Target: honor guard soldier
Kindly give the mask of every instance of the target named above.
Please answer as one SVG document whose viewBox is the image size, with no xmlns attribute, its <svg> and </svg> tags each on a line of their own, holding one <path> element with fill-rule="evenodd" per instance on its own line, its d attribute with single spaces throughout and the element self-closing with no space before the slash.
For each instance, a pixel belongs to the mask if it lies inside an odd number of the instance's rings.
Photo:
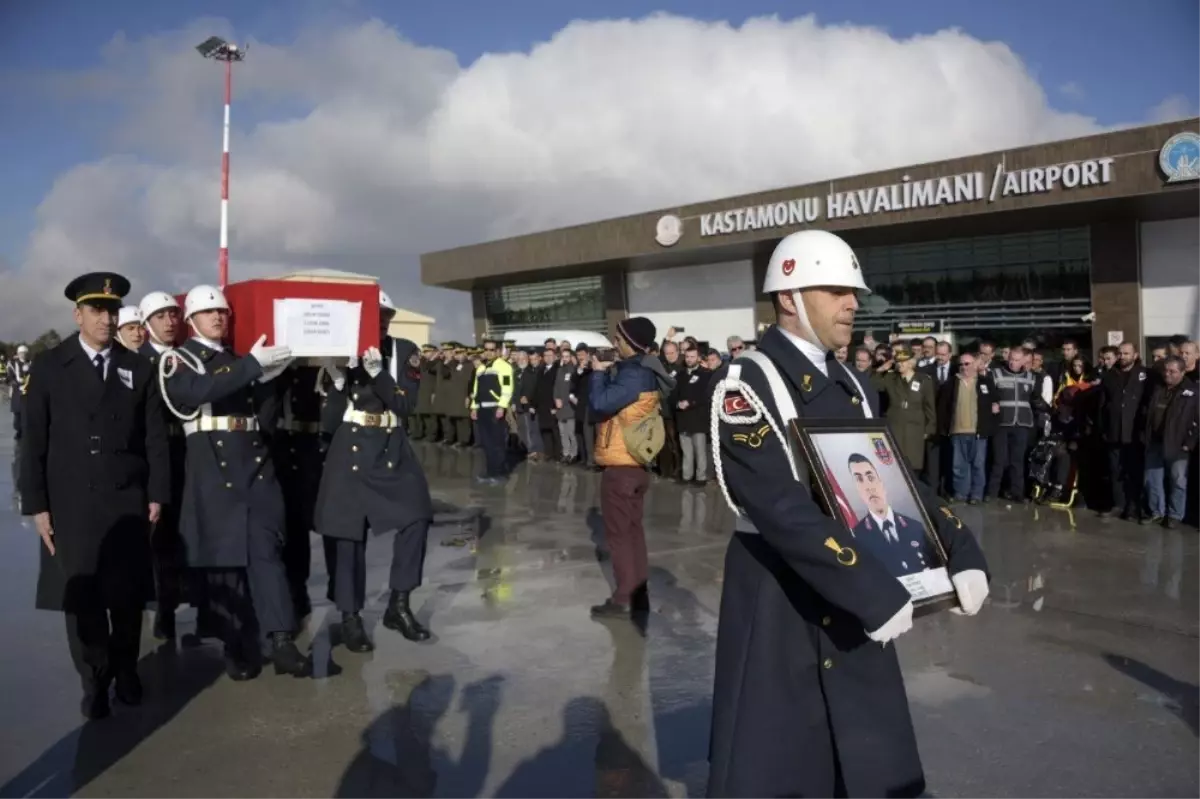
<svg viewBox="0 0 1200 799">
<path fill-rule="evenodd" d="M 322 367 L 295 362 L 277 381 L 280 391 L 280 411 L 276 434 L 272 439 L 272 451 L 285 499 L 286 515 L 286 531 L 283 556 L 290 591 L 297 618 L 302 619 L 311 614 L 312 606 L 308 591 L 308 582 L 311 571 L 311 533 L 314 529 L 314 515 L 328 438 L 321 430 L 322 393 L 319 383 L 323 376 Z"/>
<path fill-rule="evenodd" d="M 353 652 L 367 652 L 375 648 L 365 630 L 360 613 L 366 602 L 366 543 L 368 531 L 378 534 L 395 530 L 389 582 L 390 594 L 382 624 L 413 641 L 426 641 L 431 633 L 417 621 L 410 608 L 410 595 L 421 583 L 428 529 L 434 514 L 426 478 L 406 435 L 403 419 L 415 410 L 421 377 L 419 357 L 415 343 L 381 335 L 381 350 L 369 347 L 360 361 L 352 359 L 345 370 L 331 360 L 324 366 L 333 379 L 333 390 L 327 393 L 324 428 L 334 430 L 326 459 L 317 506 L 316 529 L 325 539 L 331 597 L 342 614 L 342 642 Z M 381 314 L 390 317 L 394 310 L 386 294 L 380 293 Z"/>
<path fill-rule="evenodd" d="M 39 356 L 23 405 L 25 438 L 22 446 L 21 483 L 23 513 L 33 516 L 42 546 L 36 601 L 38 608 L 65 612 L 69 649 L 83 684 L 82 714 L 94 720 L 110 714 L 108 688 L 114 680 L 117 699 L 134 706 L 143 698 L 137 668 L 142 612 L 153 591 L 149 543 L 150 528 L 169 499 L 170 469 L 163 413 L 152 367 L 138 355 L 113 344 L 118 309 L 130 286 L 124 277 L 111 273 L 90 273 L 69 283 L 64 294 L 75 304 L 75 319 L 80 331 Z"/>
<path fill-rule="evenodd" d="M 769 262 L 763 291 L 772 296 L 777 320 L 760 338 L 756 352 L 740 356 L 717 373 L 713 401 L 713 456 L 723 493 L 736 515 L 735 533 L 727 549 L 717 642 L 708 792 L 710 796 L 918 796 L 926 787 L 895 647 L 886 643 L 911 628 L 913 607 L 909 592 L 870 551 L 860 546 L 842 523 L 823 511 L 810 493 L 806 467 L 787 439 L 789 421 L 796 418 L 859 419 L 878 415 L 878 395 L 830 353 L 850 342 L 859 294 L 869 293 L 853 251 L 839 236 L 810 229 L 787 236 L 777 246 Z M 927 487 L 916 485 L 945 546 L 961 613 L 976 614 L 987 595 L 986 563 L 972 535 Z"/>
<path fill-rule="evenodd" d="M 19 466 L 22 441 L 23 400 L 28 388 L 31 369 L 29 348 L 22 343 L 16 350 L 15 357 L 9 365 L 7 376 L 10 388 L 10 410 L 12 415 L 14 431 L 14 451 L 12 465 L 14 492 L 20 494 L 19 476 Z"/>
<path fill-rule="evenodd" d="M 507 476 L 507 446 L 508 428 L 506 416 L 513 394 L 513 367 L 499 355 L 499 339 L 485 339 L 483 344 L 482 365 L 475 375 L 475 383 L 472 393 L 471 417 L 476 423 L 481 447 L 484 451 L 485 470 L 478 480 L 483 483 L 498 484 Z"/>
<path fill-rule="evenodd" d="M 311 665 L 295 646 L 296 620 L 282 557 L 285 528 L 284 500 L 263 430 L 273 429 L 277 407 L 276 388 L 268 384 L 292 362 L 288 348 L 264 346 L 265 335 L 254 345 L 249 356 L 237 357 L 221 343 L 228 329 L 229 305 L 220 289 L 200 285 L 186 294 L 184 316 L 194 335 L 165 358 L 165 400 L 182 420 L 187 440 L 187 465 L 181 525 L 190 567 L 206 569 L 210 601 L 222 616 L 227 674 L 234 680 L 250 679 L 258 675 L 263 633 L 269 637 L 269 655 L 277 674 L 311 675 Z"/>
<path fill-rule="evenodd" d="M 124 306 L 119 309 L 118 315 L 116 336 L 119 343 L 129 350 L 137 353 L 143 345 L 145 338 L 141 313 L 138 306 Z"/>
</svg>

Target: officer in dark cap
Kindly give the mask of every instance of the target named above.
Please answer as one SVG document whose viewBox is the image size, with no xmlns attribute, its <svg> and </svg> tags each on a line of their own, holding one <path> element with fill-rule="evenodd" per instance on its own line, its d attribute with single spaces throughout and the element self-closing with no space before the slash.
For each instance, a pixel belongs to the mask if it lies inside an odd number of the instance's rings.
<svg viewBox="0 0 1200 799">
<path fill-rule="evenodd" d="M 180 532 L 186 546 L 189 567 L 206 569 L 210 605 L 222 616 L 227 676 L 235 680 L 251 679 L 259 674 L 263 634 L 269 640 L 269 656 L 277 673 L 301 677 L 311 676 L 311 663 L 299 652 L 294 640 L 297 622 L 281 553 L 285 534 L 285 502 L 267 442 L 277 418 L 277 388 L 266 384 L 283 374 L 292 361 L 290 350 L 281 346 L 266 346 L 264 334 L 245 357 L 237 357 L 221 342 L 228 329 L 229 306 L 223 292 L 213 286 L 197 286 L 186 295 L 184 317 L 194 335 L 170 355 L 165 400 L 183 421 L 187 444 L 187 469 Z"/>
<path fill-rule="evenodd" d="M 111 273 L 90 273 L 70 282 L 64 294 L 75 304 L 74 319 L 80 331 L 39 356 L 26 394 L 20 485 L 23 513 L 32 517 L 42 543 L 36 607 L 65 612 L 69 649 L 83 684 L 82 713 L 91 720 L 109 715 L 109 687 L 114 681 L 117 699 L 132 706 L 141 702 L 142 688 L 137 672 L 142 613 L 153 588 L 149 535 L 170 497 L 170 467 L 164 418 L 153 371 L 146 359 L 114 343 L 118 309 L 130 286 L 124 277 Z"/>
<path fill-rule="evenodd" d="M 366 543 L 368 530 L 376 534 L 395 531 L 389 583 L 390 595 L 382 624 L 416 642 L 431 636 L 410 611 L 409 594 L 420 585 L 428 530 L 434 514 L 426 477 L 405 432 L 404 421 L 416 409 L 421 379 L 419 351 L 413 342 L 383 336 L 380 349 L 371 347 L 345 367 L 328 360 L 325 367 L 334 380 L 324 410 L 324 428 L 334 430 L 325 463 L 317 504 L 316 529 L 324 538 L 332 599 L 342 614 L 341 638 L 348 650 L 365 653 L 374 649 L 360 614 L 366 599 Z"/>
</svg>

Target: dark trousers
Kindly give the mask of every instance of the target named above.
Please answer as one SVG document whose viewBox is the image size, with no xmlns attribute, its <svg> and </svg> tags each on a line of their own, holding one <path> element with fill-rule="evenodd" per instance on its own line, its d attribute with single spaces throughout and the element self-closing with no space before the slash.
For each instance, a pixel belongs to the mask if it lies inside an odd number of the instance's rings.
<svg viewBox="0 0 1200 799">
<path fill-rule="evenodd" d="M 421 417 L 424 434 L 423 439 L 427 441 L 432 441 L 437 440 L 439 432 L 439 417 L 434 414 L 422 414 Z"/>
<path fill-rule="evenodd" d="M 665 440 L 663 448 L 658 457 L 659 476 L 670 479 L 674 479 L 680 477 L 681 461 L 681 449 L 675 419 L 664 419 Z"/>
<path fill-rule="evenodd" d="M 14 441 L 13 446 L 13 456 L 11 465 L 12 479 L 12 484 L 15 492 L 19 497 L 20 491 L 19 481 L 21 448 L 21 441 L 18 422 L 14 421 L 14 425 L 17 426 L 17 436 Z"/>
<path fill-rule="evenodd" d="M 1017 499 L 1023 499 L 1025 495 L 1025 460 L 1031 428 L 1000 426 L 992 438 L 992 448 L 994 456 L 987 492 L 988 496 L 998 496 L 1006 471 L 1009 478 L 1009 493 Z"/>
<path fill-rule="evenodd" d="M 644 591 L 648 578 L 648 558 L 643 521 L 644 501 L 649 482 L 649 474 L 643 467 L 605 467 L 601 478 L 600 503 L 604 526 L 605 540 L 611 559 L 616 586 L 612 598 L 614 602 L 627 606 L 635 594 Z"/>
<path fill-rule="evenodd" d="M 580 423 L 577 435 L 580 443 L 581 453 L 581 459 L 587 466 L 591 467 L 596 465 L 595 458 L 595 448 L 596 424 L 589 421 L 584 421 Z"/>
<path fill-rule="evenodd" d="M 136 671 L 142 621 L 142 608 L 136 606 L 128 608 L 106 608 L 98 602 L 88 604 L 86 610 L 64 614 L 69 650 L 75 667 L 81 678 L 84 692 L 89 695 L 107 688 L 113 676 L 121 671 Z"/>
<path fill-rule="evenodd" d="M 459 444 L 463 446 L 469 446 L 472 442 L 472 420 L 468 417 L 454 418 L 455 436 L 454 440 Z"/>
<path fill-rule="evenodd" d="M 926 483 L 938 493 L 947 493 L 943 484 L 943 475 L 952 475 L 952 451 L 947 437 L 939 436 L 932 436 L 925 441 L 924 472 L 924 478 Z"/>
<path fill-rule="evenodd" d="M 310 526 L 293 520 L 289 525 L 282 551 L 282 555 L 289 592 L 293 603 L 298 613 L 309 604 L 307 584 L 311 574 L 311 553 Z"/>
<path fill-rule="evenodd" d="M 1141 496 L 1144 477 L 1144 451 L 1138 444 L 1110 444 L 1107 448 L 1109 486 L 1113 510 L 1131 515 L 1139 515 L 1141 508 Z"/>
<path fill-rule="evenodd" d="M 556 460 L 560 458 L 562 453 L 561 444 L 556 424 L 554 424 L 554 416 L 549 417 L 553 426 L 549 428 L 543 427 L 540 429 L 543 445 L 542 451 L 547 460 Z"/>
<path fill-rule="evenodd" d="M 178 533 L 178 522 L 177 503 L 163 508 L 162 515 L 151 534 L 151 547 L 153 562 L 153 570 L 158 607 L 161 612 L 171 612 L 182 602 L 185 568 L 183 545 Z"/>
<path fill-rule="evenodd" d="M 439 421 L 442 441 L 447 444 L 464 443 L 457 436 L 457 432 L 454 418 L 447 416 L 440 416 Z"/>
<path fill-rule="evenodd" d="M 495 408 L 480 408 L 477 413 L 477 427 L 480 438 L 480 443 L 484 451 L 485 464 L 484 477 L 501 477 L 506 474 L 508 427 L 505 418 L 496 418 Z"/>
<path fill-rule="evenodd" d="M 226 644 L 249 646 L 252 641 L 261 641 L 262 635 L 277 632 L 295 632 L 297 623 L 286 571 L 282 558 L 282 542 L 274 532 L 252 524 L 247 535 L 247 566 L 243 569 L 214 568 L 205 570 L 207 578 L 208 600 L 221 623 L 222 637 Z"/>
<path fill-rule="evenodd" d="M 325 537 L 323 541 L 330 584 L 329 595 L 338 610 L 344 613 L 359 613 L 365 605 L 366 593 L 366 529 L 363 541 Z M 395 532 L 389 578 L 389 590 L 408 593 L 421 585 L 429 522 L 421 520 Z"/>
</svg>

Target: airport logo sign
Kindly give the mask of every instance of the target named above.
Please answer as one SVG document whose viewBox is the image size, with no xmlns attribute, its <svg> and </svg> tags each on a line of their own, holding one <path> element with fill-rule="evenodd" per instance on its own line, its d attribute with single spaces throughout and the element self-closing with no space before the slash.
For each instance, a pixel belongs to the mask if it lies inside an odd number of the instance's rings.
<svg viewBox="0 0 1200 799">
<path fill-rule="evenodd" d="M 665 215 L 657 221 L 655 240 L 663 247 L 670 247 L 677 243 L 682 237 L 683 224 L 681 219 L 674 215 Z"/>
<path fill-rule="evenodd" d="M 1158 164 L 1168 183 L 1181 182 L 1200 179 L 1200 134 L 1189 131 L 1173 135 L 1160 149 Z"/>
<path fill-rule="evenodd" d="M 1108 157 L 1008 171 L 1003 162 L 998 163 L 990 177 L 984 170 L 936 178 L 914 179 L 905 174 L 899 183 L 832 193 L 700 215 L 700 236 L 705 237 L 814 223 L 821 219 L 836 220 L 916 209 L 980 202 L 992 203 L 1005 198 L 1109 184 L 1113 180 L 1114 158 Z M 1200 136 L 1190 143 L 1193 150 L 1189 158 L 1200 156 Z M 659 220 L 659 243 L 668 247 L 661 236 L 665 219 L 679 219 L 672 216 Z M 1200 160 L 1186 162 L 1200 169 Z"/>
</svg>

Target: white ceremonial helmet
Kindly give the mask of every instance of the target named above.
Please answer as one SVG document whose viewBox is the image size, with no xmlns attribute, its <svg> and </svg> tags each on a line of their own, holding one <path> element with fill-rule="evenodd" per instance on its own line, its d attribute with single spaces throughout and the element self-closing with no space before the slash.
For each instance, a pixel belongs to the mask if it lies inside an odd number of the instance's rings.
<svg viewBox="0 0 1200 799">
<path fill-rule="evenodd" d="M 379 303 L 381 308 L 387 310 L 395 312 L 397 309 L 388 294 L 380 288 L 379 295 Z"/>
<path fill-rule="evenodd" d="M 229 305 L 222 291 L 215 287 L 207 285 L 201 285 L 195 287 L 188 292 L 185 298 L 184 318 L 189 320 L 195 313 L 212 310 L 230 310 Z"/>
<path fill-rule="evenodd" d="M 142 314 L 138 306 L 124 306 L 119 309 L 117 327 L 120 328 L 132 323 L 142 324 L 143 319 Z"/>
<path fill-rule="evenodd" d="M 173 296 L 165 292 L 159 291 L 148 293 L 139 304 L 139 308 L 143 321 L 149 320 L 151 316 L 160 311 L 169 308 L 179 309 L 179 304 Z"/>
<path fill-rule="evenodd" d="M 829 232 L 815 229 L 799 231 L 786 236 L 778 243 L 769 261 L 763 285 L 763 293 L 791 292 L 821 286 L 851 288 L 866 294 L 871 293 L 865 282 L 862 270 L 852 249 L 841 237 Z"/>
<path fill-rule="evenodd" d="M 29 349 L 27 345 L 22 344 L 17 347 L 16 352 L 17 355 L 24 355 L 29 353 Z"/>
</svg>

